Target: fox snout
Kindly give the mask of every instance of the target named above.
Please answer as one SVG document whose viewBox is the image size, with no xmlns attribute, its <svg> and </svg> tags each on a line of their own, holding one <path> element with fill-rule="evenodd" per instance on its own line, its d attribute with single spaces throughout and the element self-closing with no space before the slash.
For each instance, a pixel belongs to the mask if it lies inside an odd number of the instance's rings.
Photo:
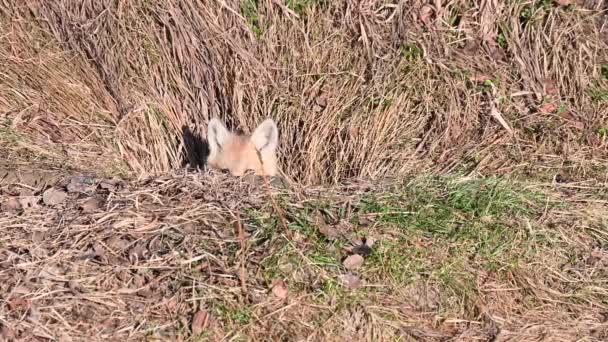
<svg viewBox="0 0 608 342">
<path fill-rule="evenodd" d="M 207 161 L 208 166 L 212 168 L 229 172 L 232 176 L 241 176 L 249 172 L 253 172 L 257 175 L 275 176 L 277 172 L 277 161 L 276 150 L 278 143 L 278 129 L 276 124 L 273 120 L 269 118 L 265 120 L 255 129 L 251 135 L 237 134 L 231 132 L 225 127 L 223 123 L 216 118 L 212 118 L 208 124 L 207 139 L 209 147 L 209 155 Z"/>
</svg>

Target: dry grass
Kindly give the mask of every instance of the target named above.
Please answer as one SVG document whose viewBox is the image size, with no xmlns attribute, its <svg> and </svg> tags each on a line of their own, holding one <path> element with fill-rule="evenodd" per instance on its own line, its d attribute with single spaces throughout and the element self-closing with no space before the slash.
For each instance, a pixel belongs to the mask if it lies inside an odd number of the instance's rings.
<svg viewBox="0 0 608 342">
<path fill-rule="evenodd" d="M 606 190 L 608 155 L 608 3 L 604 0 L 586 0 L 565 8 L 550 0 L 410 1 L 351 0 L 97 1 L 7 1 L 0 4 L 0 340 L 120 340 L 499 341 L 601 341 L 607 339 L 608 216 Z M 204 137 L 208 119 L 218 115 L 233 128 L 250 129 L 269 115 L 280 125 L 280 162 L 290 188 L 261 187 L 250 179 L 228 179 L 213 173 L 187 173 L 183 165 L 200 166 L 204 160 Z M 65 201 L 52 206 L 43 192 L 51 186 L 68 190 Z M 365 255 L 362 267 L 346 271 L 343 258 L 353 253 Z M 429 173 L 466 173 L 459 179 L 404 176 Z M 101 179 L 115 176 L 132 180 L 123 184 Z M 73 175 L 89 174 L 94 185 Z M 503 179 L 478 177 L 488 174 L 510 176 Z"/>
<path fill-rule="evenodd" d="M 182 173 L 121 185 L 95 178 L 93 187 L 70 193 L 66 201 L 52 207 L 41 202 L 40 188 L 30 183 L 3 185 L 0 249 L 0 326 L 3 340 L 211 340 L 393 341 L 398 340 L 599 341 L 608 337 L 606 318 L 608 255 L 606 251 L 606 189 L 596 192 L 596 183 L 562 186 L 519 184 L 489 179 L 450 180 L 420 178 L 397 184 L 353 184 L 339 188 L 269 189 L 211 173 L 202 175 Z M 351 246 L 360 246 L 363 237 L 376 239 L 361 268 L 349 272 L 340 264 Z M 201 336 L 192 336 L 192 317 L 197 311 L 206 313 Z M 341 276 L 351 273 L 360 279 L 362 286 L 350 290 L 342 285 Z M 288 293 L 284 300 L 272 291 L 274 279 L 283 279 Z M 289 227 L 285 230 L 267 196 L 274 196 Z M 14 198 L 36 204 L 25 209 L 8 210 Z M 323 225 L 337 232 L 336 240 L 328 240 Z M 101 204 L 83 209 L 90 198 L 97 198 Z"/>
<path fill-rule="evenodd" d="M 287 2 L 254 0 L 211 2 L 178 1 L 78 2 L 65 0 L 52 2 L 32 1 L 5 1 L 0 8 L 0 22 L 2 26 L 0 104 L 4 125 L 22 135 L 20 148 L 81 169 L 99 169 L 99 159 L 107 172 L 129 172 L 142 176 L 162 173 L 187 163 L 198 164 L 196 157 L 183 151 L 199 144 L 209 118 L 217 115 L 236 128 L 250 129 L 268 115 L 277 120 L 281 131 L 281 163 L 286 174 L 304 183 L 331 183 L 353 177 L 374 177 L 431 170 L 513 174 L 532 173 L 546 181 L 557 172 L 575 179 L 606 178 L 607 80 L 600 72 L 608 61 L 605 0 L 585 1 L 581 6 L 561 7 L 550 1 L 444 1 L 426 5 L 421 1 L 336 1 L 292 0 Z"/>
</svg>

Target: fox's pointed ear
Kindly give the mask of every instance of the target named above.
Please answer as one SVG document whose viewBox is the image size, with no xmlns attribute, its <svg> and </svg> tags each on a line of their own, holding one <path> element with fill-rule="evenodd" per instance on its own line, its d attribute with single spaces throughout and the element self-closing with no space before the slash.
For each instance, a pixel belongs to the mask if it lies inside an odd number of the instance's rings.
<svg viewBox="0 0 608 342">
<path fill-rule="evenodd" d="M 208 146 L 209 144 L 210 154 L 214 154 L 218 152 L 227 141 L 231 134 L 226 128 L 222 122 L 216 118 L 212 118 L 208 123 L 207 138 Z"/>
<path fill-rule="evenodd" d="M 274 151 L 278 144 L 278 129 L 276 124 L 270 117 L 261 123 L 254 131 L 251 136 L 251 139 L 253 143 L 260 152 L 268 150 L 269 151 Z"/>
</svg>

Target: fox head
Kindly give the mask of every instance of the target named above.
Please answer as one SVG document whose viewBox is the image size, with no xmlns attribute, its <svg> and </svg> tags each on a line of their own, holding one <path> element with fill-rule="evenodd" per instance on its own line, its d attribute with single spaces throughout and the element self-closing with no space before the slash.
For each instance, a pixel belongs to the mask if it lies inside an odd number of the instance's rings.
<svg viewBox="0 0 608 342">
<path fill-rule="evenodd" d="M 252 171 L 257 175 L 275 176 L 277 172 L 277 165 L 276 148 L 278 144 L 278 129 L 274 121 L 269 118 L 264 121 L 255 129 L 251 135 L 236 134 L 227 130 L 223 123 L 214 117 L 208 124 L 207 139 L 209 147 L 209 155 L 206 163 L 212 168 L 228 172 L 234 176 L 241 176 L 248 172 Z"/>
</svg>

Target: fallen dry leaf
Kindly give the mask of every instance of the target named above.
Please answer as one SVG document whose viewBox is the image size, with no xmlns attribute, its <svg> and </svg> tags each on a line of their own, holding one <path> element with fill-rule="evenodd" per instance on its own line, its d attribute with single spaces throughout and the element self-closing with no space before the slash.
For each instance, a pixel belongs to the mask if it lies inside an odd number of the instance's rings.
<svg viewBox="0 0 608 342">
<path fill-rule="evenodd" d="M 376 241 L 377 240 L 373 237 L 370 236 L 365 239 L 365 245 L 366 245 L 371 248 L 372 246 L 373 248 L 373 246 Z"/>
<path fill-rule="evenodd" d="M 567 6 L 571 4 L 572 4 L 572 0 L 555 0 L 556 3 L 561 6 Z"/>
<path fill-rule="evenodd" d="M 558 109 L 558 106 L 552 103 L 545 103 L 538 108 L 539 112 L 545 114 L 551 114 L 555 113 Z"/>
<path fill-rule="evenodd" d="M 360 267 L 363 263 L 364 259 L 361 255 L 355 254 L 349 256 L 343 261 L 343 265 L 349 270 L 353 270 Z"/>
<path fill-rule="evenodd" d="M 192 320 L 192 324 L 191 326 L 193 335 L 196 336 L 200 335 L 204 330 L 206 327 L 208 319 L 208 314 L 206 310 L 201 309 L 195 313 Z"/>
<path fill-rule="evenodd" d="M 277 278 L 277 279 L 273 280 L 272 285 L 272 293 L 278 298 L 283 299 L 287 298 L 288 293 L 288 289 L 283 280 Z"/>
<path fill-rule="evenodd" d="M 317 226 L 325 225 L 326 223 L 326 222 L 322 214 L 318 211 L 316 211 L 314 216 L 313 219 L 313 224 Z"/>
<path fill-rule="evenodd" d="M 36 242 L 40 242 L 43 241 L 46 236 L 46 231 L 35 230 L 32 234 L 32 241 Z"/>
<path fill-rule="evenodd" d="M 19 298 L 15 298 L 8 301 L 9 308 L 12 310 L 26 310 L 31 308 L 32 304 L 31 300 L 27 299 Z"/>
<path fill-rule="evenodd" d="M 334 240 L 338 238 L 339 234 L 335 227 L 324 223 L 320 225 L 319 224 L 318 228 L 321 234 L 329 240 Z"/>
<path fill-rule="evenodd" d="M 422 7 L 419 11 L 419 18 L 423 23 L 428 25 L 430 23 L 432 15 L 434 11 L 433 6 L 427 4 L 427 5 L 422 6 Z"/>
<path fill-rule="evenodd" d="M 370 218 L 366 217 L 359 217 L 359 222 L 358 222 L 360 227 L 369 227 L 373 222 Z"/>
<path fill-rule="evenodd" d="M 481 46 L 479 42 L 476 40 L 468 40 L 465 44 L 463 48 L 463 51 L 466 55 L 471 56 L 476 56 L 479 52 L 481 50 Z"/>
<path fill-rule="evenodd" d="M 10 197 L 10 198 L 2 203 L 2 211 L 9 212 L 13 212 L 22 209 L 22 205 L 18 199 L 14 197 Z"/>
<path fill-rule="evenodd" d="M 123 239 L 122 239 L 120 235 L 113 235 L 105 241 L 106 245 L 112 248 L 113 251 L 117 252 L 121 252 L 126 249 L 129 245 L 129 242 Z"/>
<path fill-rule="evenodd" d="M 67 194 L 65 191 L 55 188 L 48 188 L 43 194 L 43 201 L 46 205 L 51 206 L 53 206 L 61 203 L 67 199 Z"/>
<path fill-rule="evenodd" d="M 583 122 L 579 121 L 574 121 L 571 123 L 573 127 L 579 130 L 584 130 L 584 126 L 585 126 Z"/>
<path fill-rule="evenodd" d="M 339 278 L 343 286 L 349 289 L 355 289 L 361 286 L 361 281 L 359 277 L 353 274 L 349 273 L 348 274 L 344 274 L 339 276 Z"/>
<path fill-rule="evenodd" d="M 101 201 L 99 198 L 95 197 L 90 197 L 81 204 L 80 207 L 83 213 L 91 213 L 99 210 L 101 206 Z"/>
</svg>

